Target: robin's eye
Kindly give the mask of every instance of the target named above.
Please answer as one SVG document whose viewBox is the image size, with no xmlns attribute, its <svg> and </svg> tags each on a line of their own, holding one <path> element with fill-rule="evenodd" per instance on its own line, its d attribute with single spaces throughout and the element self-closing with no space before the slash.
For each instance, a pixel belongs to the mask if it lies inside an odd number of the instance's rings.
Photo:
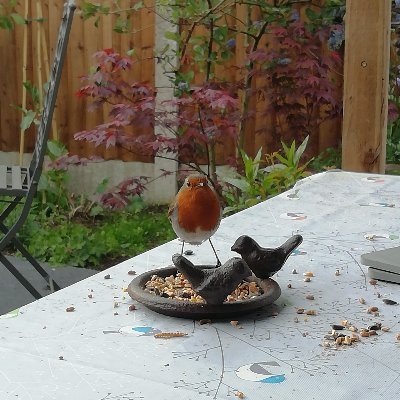
<svg viewBox="0 0 400 400">
<path fill-rule="evenodd" d="M 188 187 L 190 187 L 190 182 L 188 180 L 186 183 L 187 188 Z"/>
</svg>

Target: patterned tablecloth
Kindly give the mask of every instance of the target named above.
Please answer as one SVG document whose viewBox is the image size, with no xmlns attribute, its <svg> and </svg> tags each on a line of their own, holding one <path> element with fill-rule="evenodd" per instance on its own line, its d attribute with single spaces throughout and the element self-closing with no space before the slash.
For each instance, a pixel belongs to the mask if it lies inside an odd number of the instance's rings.
<svg viewBox="0 0 400 400">
<path fill-rule="evenodd" d="M 236 255 L 229 249 L 239 235 L 250 235 L 265 247 L 276 247 L 296 232 L 304 236 L 304 241 L 289 258 L 283 269 L 274 277 L 281 287 L 282 295 L 274 305 L 240 318 L 236 326 L 228 320 L 207 324 L 160 315 L 131 300 L 124 290 L 133 278 L 128 272 L 134 269 L 138 275 L 147 270 L 171 265 L 171 255 L 180 251 L 180 243 L 175 240 L 138 256 L 65 289 L 1 317 L 0 322 L 0 399 L 46 400 L 227 399 L 320 399 L 331 398 L 337 400 L 400 399 L 400 341 L 395 338 L 399 331 L 400 306 L 384 304 L 383 298 L 400 302 L 399 285 L 380 282 L 374 286 L 369 283 L 367 268 L 360 264 L 360 255 L 366 252 L 400 245 L 400 177 L 361 174 L 333 171 L 315 175 L 301 181 L 291 190 L 224 220 L 213 240 L 222 262 Z M 331 332 L 331 324 L 340 324 L 344 320 L 359 330 L 380 322 L 389 332 L 379 330 L 375 336 L 362 337 L 351 345 L 337 346 L 323 337 Z M 191 247 L 194 252 L 191 260 L 199 264 L 213 263 L 215 257 L 206 242 L 199 247 Z M 169 339 L 156 339 L 154 333 L 182 331 L 188 336 Z M 299 308 L 316 311 L 316 315 L 297 314 Z M 315 275 L 306 283 L 303 274 L 308 271 Z M 368 313 L 368 307 L 378 307 L 378 311 Z M 128 311 L 131 304 L 136 304 L 136 310 Z M 75 307 L 73 312 L 66 312 L 67 307 Z"/>
</svg>

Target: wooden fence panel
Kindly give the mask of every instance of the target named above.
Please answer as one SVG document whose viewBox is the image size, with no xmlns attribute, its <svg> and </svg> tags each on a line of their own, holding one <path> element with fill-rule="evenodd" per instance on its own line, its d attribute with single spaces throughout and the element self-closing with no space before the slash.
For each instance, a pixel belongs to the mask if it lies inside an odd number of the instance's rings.
<svg viewBox="0 0 400 400">
<path fill-rule="evenodd" d="M 59 137 L 72 154 L 83 156 L 98 155 L 108 159 L 118 159 L 126 161 L 140 161 L 151 162 L 150 158 L 137 155 L 118 149 L 95 148 L 90 144 L 73 140 L 73 134 L 81 130 L 89 129 L 106 120 L 107 116 L 106 111 L 88 112 L 88 102 L 84 99 L 75 97 L 75 93 L 81 85 L 79 77 L 88 72 L 89 68 L 94 62 L 93 55 L 96 51 L 111 47 L 123 54 L 128 50 L 134 48 L 138 57 L 143 61 L 135 65 L 129 75 L 137 80 L 154 84 L 154 63 L 153 52 L 155 47 L 154 30 L 155 17 L 151 9 L 144 8 L 132 18 L 132 35 L 113 33 L 114 19 L 109 16 L 100 17 L 99 28 L 94 26 L 93 20 L 85 21 L 80 17 L 79 6 L 74 20 L 55 113 Z M 22 89 L 23 26 L 17 26 L 10 32 L 0 29 L 0 151 L 18 151 L 21 113 L 13 106 L 21 103 Z M 41 0 L 44 22 L 31 22 L 28 27 L 28 63 L 27 74 L 30 81 L 37 84 L 37 41 L 39 25 L 43 24 L 48 54 L 51 62 L 60 19 L 63 0 Z M 279 148 L 279 139 L 276 133 L 274 115 L 261 115 L 269 100 L 255 96 L 251 100 L 251 108 L 259 115 L 248 124 L 245 141 L 245 148 L 248 153 L 254 155 L 260 147 L 269 152 Z M 320 151 L 326 146 L 336 145 L 340 138 L 341 120 L 322 124 L 314 148 Z M 242 37 L 236 43 L 236 53 L 229 66 L 224 72 L 233 80 L 240 79 L 236 66 L 243 66 L 246 55 L 246 43 Z M 223 163 L 234 151 L 234 145 L 218 147 L 218 162 Z M 33 143 L 33 129 L 26 132 L 25 151 L 30 153 Z M 37 0 L 31 0 L 29 4 L 29 14 L 32 18 L 37 16 L 35 4 Z M 246 6 L 237 6 L 237 15 L 243 19 L 246 12 Z M 24 1 L 20 1 L 19 14 L 23 14 Z M 146 0 L 146 5 L 150 7 L 154 4 L 154 0 Z M 132 1 L 124 0 L 126 4 L 132 6 Z M 255 78 L 253 88 L 258 84 Z"/>
</svg>

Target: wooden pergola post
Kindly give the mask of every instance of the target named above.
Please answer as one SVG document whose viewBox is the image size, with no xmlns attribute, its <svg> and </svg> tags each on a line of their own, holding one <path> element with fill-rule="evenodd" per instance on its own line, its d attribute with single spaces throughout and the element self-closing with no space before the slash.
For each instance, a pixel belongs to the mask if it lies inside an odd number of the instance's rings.
<svg viewBox="0 0 400 400">
<path fill-rule="evenodd" d="M 388 81 L 389 77 L 391 0 L 346 0 L 345 29 L 344 87 L 344 108 L 342 142 L 342 169 L 350 171 L 384 173 L 385 168 L 387 120 Z"/>
</svg>

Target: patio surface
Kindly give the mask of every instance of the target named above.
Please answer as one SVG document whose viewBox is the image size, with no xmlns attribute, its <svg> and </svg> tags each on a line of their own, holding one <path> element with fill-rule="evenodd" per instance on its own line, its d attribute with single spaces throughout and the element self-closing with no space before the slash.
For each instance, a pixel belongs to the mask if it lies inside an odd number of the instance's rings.
<svg viewBox="0 0 400 400">
<path fill-rule="evenodd" d="M 36 300 L 16 279 L 1 263 L 0 266 L 0 315 L 8 312 Z M 79 281 L 95 274 L 100 271 L 67 266 L 63 267 L 52 268 L 42 262 L 43 267 L 51 272 L 57 283 L 63 288 L 71 285 Z M 49 289 L 46 285 L 46 281 L 36 272 L 30 264 L 21 258 L 13 257 L 8 257 L 16 267 L 33 285 L 41 294 L 46 295 L 51 293 Z"/>
</svg>

